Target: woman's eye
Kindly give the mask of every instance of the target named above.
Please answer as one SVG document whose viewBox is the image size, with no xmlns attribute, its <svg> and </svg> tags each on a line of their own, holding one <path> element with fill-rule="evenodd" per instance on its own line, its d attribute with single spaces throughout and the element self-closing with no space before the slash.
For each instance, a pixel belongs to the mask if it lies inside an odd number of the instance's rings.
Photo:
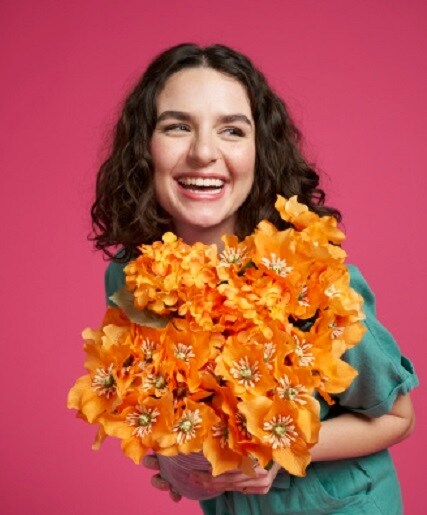
<svg viewBox="0 0 427 515">
<path fill-rule="evenodd" d="M 227 135 L 235 137 L 243 137 L 245 134 L 243 130 L 237 127 L 227 127 L 221 131 Z"/>
<path fill-rule="evenodd" d="M 172 124 L 165 126 L 163 129 L 164 132 L 175 132 L 188 131 L 190 130 L 188 126 L 184 124 Z"/>
</svg>

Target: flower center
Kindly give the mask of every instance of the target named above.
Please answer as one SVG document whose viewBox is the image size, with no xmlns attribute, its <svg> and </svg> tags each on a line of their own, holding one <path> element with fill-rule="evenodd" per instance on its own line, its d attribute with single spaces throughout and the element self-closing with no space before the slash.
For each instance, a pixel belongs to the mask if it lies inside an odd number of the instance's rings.
<svg viewBox="0 0 427 515">
<path fill-rule="evenodd" d="M 243 367 L 240 372 L 240 376 L 244 379 L 249 379 L 253 376 L 252 371 L 249 367 Z"/>
<path fill-rule="evenodd" d="M 138 437 L 143 438 L 152 432 L 152 428 L 160 414 L 159 410 L 156 408 L 149 408 L 142 406 L 137 406 L 136 411 L 127 415 L 126 420 L 129 425 L 134 427 L 132 434 Z"/>
<path fill-rule="evenodd" d="M 187 433 L 192 430 L 193 425 L 191 421 L 189 420 L 185 420 L 183 421 L 182 421 L 179 427 L 180 431 Z"/>
<path fill-rule="evenodd" d="M 292 418 L 288 415 L 278 415 L 264 423 L 263 429 L 268 433 L 264 437 L 272 446 L 273 449 L 288 447 L 289 448 L 298 435 L 295 429 Z"/>
<path fill-rule="evenodd" d="M 109 375 L 109 376 L 102 380 L 103 381 L 103 385 L 107 388 L 111 388 L 115 384 L 115 380 L 113 376 L 111 375 Z"/>
<path fill-rule="evenodd" d="M 285 260 L 277 257 L 275 253 L 270 253 L 270 259 L 266 258 L 261 259 L 263 265 L 272 270 L 279 275 L 286 278 L 293 269 L 293 266 L 288 266 Z"/>
<path fill-rule="evenodd" d="M 298 364 L 301 366 L 312 366 L 315 360 L 314 355 L 310 351 L 313 345 L 308 343 L 304 340 L 301 342 L 299 341 L 297 336 L 295 334 L 294 339 L 296 343 L 294 352 L 298 359 Z"/>
<path fill-rule="evenodd" d="M 190 359 L 195 357 L 195 354 L 193 353 L 193 349 L 192 345 L 188 345 L 181 343 L 177 343 L 174 348 L 175 356 L 179 359 L 183 361 L 188 364 Z"/>
<path fill-rule="evenodd" d="M 139 426 L 147 426 L 151 424 L 152 418 L 148 413 L 142 413 L 138 418 L 138 422 Z"/>
<path fill-rule="evenodd" d="M 246 356 L 238 361 L 234 361 L 230 370 L 232 377 L 238 380 L 238 383 L 246 387 L 254 387 L 256 383 L 261 379 L 261 375 L 258 369 L 258 360 L 251 364 L 247 356 Z"/>
<path fill-rule="evenodd" d="M 177 433 L 177 440 L 178 444 L 183 444 L 181 443 L 187 442 L 196 437 L 196 430 L 201 427 L 202 419 L 200 415 L 200 411 L 201 410 L 197 409 L 193 411 L 187 410 L 179 421 L 173 426 L 173 431 Z"/>
<path fill-rule="evenodd" d="M 146 378 L 143 383 L 143 387 L 146 391 L 147 390 L 153 389 L 161 391 L 165 389 L 167 385 L 167 381 L 165 377 L 161 374 L 149 374 Z"/>
<path fill-rule="evenodd" d="M 112 373 L 113 368 L 113 364 L 109 365 L 108 369 L 98 368 L 94 377 L 93 376 L 92 385 L 93 389 L 97 392 L 99 396 L 105 396 L 107 399 L 115 393 L 116 389 L 116 381 L 114 376 Z"/>
<path fill-rule="evenodd" d="M 241 265 L 244 258 L 246 258 L 246 247 L 238 248 L 226 247 L 220 255 L 220 266 L 226 266 L 234 264 L 237 265 Z"/>
<path fill-rule="evenodd" d="M 155 382 L 154 384 L 157 389 L 162 389 L 166 386 L 166 382 L 163 376 L 160 375 L 156 377 Z"/>
<path fill-rule="evenodd" d="M 291 387 L 287 389 L 286 395 L 289 400 L 294 400 L 298 393 L 294 388 Z"/>
<path fill-rule="evenodd" d="M 306 388 L 300 384 L 296 385 L 291 385 L 288 376 L 284 374 L 284 376 L 278 380 L 279 385 L 276 390 L 280 398 L 296 402 L 303 405 L 307 403 L 306 399 L 303 398 L 309 394 Z"/>
<path fill-rule="evenodd" d="M 273 427 L 272 431 L 276 436 L 281 437 L 285 434 L 286 434 L 287 430 L 285 426 L 281 425 L 277 425 Z"/>
</svg>

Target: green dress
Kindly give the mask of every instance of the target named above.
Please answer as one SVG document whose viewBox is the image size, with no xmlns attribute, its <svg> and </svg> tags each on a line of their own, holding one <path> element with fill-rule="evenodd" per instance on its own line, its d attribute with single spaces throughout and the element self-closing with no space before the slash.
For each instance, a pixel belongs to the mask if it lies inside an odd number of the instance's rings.
<svg viewBox="0 0 427 515">
<path fill-rule="evenodd" d="M 205 515 L 322 515 L 341 514 L 374 515 L 379 514 L 398 515 L 403 512 L 399 485 L 393 463 L 388 450 L 355 459 L 311 463 L 304 478 L 294 477 L 281 470 L 267 495 L 245 495 L 239 492 L 228 492 L 200 503 Z M 410 361 L 402 356 L 393 337 L 376 319 L 374 295 L 358 269 L 352 265 L 348 265 L 352 287 L 363 296 L 367 331 L 359 344 L 346 352 L 345 358 L 359 373 L 349 389 L 335 397 L 336 403 L 332 408 L 320 399 L 322 421 L 348 411 L 360 413 L 368 417 L 378 417 L 390 411 L 396 398 L 407 393 L 419 383 Z M 105 273 L 107 298 L 124 284 L 123 265 L 111 262 Z"/>
</svg>

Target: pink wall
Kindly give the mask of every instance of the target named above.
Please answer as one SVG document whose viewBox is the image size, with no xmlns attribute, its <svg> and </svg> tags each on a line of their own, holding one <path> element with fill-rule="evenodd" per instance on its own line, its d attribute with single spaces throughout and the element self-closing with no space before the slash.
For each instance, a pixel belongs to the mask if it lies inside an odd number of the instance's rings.
<svg viewBox="0 0 427 515">
<path fill-rule="evenodd" d="M 116 442 L 110 442 L 97 454 L 89 449 L 94 432 L 65 409 L 66 391 L 83 371 L 80 332 L 85 325 L 97 325 L 103 311 L 103 271 L 106 265 L 86 240 L 94 178 L 107 134 L 114 121 L 121 99 L 152 56 L 171 44 L 189 40 L 201 43 L 223 42 L 246 52 L 265 72 L 276 89 L 287 99 L 306 137 L 308 153 L 330 177 L 324 184 L 336 206 L 343 210 L 351 260 L 360 266 L 377 293 L 380 317 L 401 342 L 402 350 L 414 360 L 423 379 L 422 357 L 427 357 L 421 321 L 426 319 L 424 293 L 426 285 L 425 201 L 427 149 L 425 133 L 427 115 L 426 4 L 416 0 L 336 1 L 204 1 L 78 0 L 73 2 L 41 0 L 3 1 L 0 8 L 1 87 L 1 142 L 2 296 L 2 413 L 0 513 L 10 514 L 88 514 L 147 513 L 185 515 L 200 513 L 196 503 L 183 502 L 175 507 L 164 494 L 149 487 L 149 473 L 122 456 Z M 419 506 L 427 501 L 424 475 L 419 461 L 427 419 L 425 402 L 419 388 L 413 396 L 418 412 L 418 427 L 413 437 L 394 450 L 409 515 L 421 513 Z"/>
</svg>

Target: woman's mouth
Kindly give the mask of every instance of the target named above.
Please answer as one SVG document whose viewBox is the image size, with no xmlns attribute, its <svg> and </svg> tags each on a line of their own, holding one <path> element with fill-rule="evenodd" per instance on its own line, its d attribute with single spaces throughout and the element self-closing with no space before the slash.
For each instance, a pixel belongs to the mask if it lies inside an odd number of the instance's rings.
<svg viewBox="0 0 427 515">
<path fill-rule="evenodd" d="M 221 179 L 217 178 L 190 177 L 189 177 L 180 177 L 177 181 L 180 186 L 186 190 L 188 190 L 196 192 L 216 194 L 220 192 L 225 185 L 225 181 Z"/>
</svg>

